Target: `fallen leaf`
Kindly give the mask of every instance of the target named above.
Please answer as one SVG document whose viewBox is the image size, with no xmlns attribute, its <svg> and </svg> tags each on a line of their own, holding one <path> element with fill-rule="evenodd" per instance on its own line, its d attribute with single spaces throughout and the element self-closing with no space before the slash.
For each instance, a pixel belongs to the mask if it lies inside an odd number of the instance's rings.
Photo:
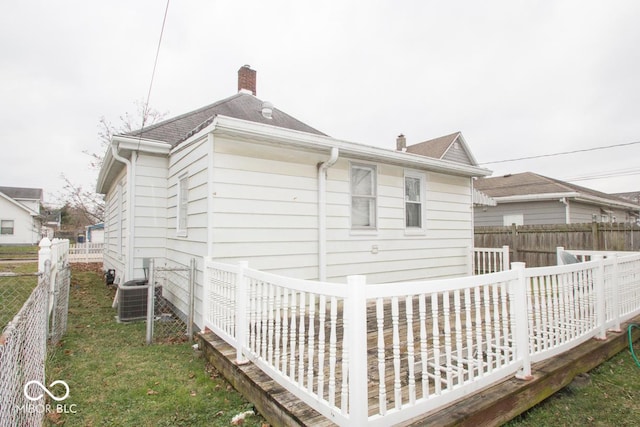
<svg viewBox="0 0 640 427">
<path fill-rule="evenodd" d="M 197 395 L 196 391 L 191 391 L 190 394 L 190 396 L 195 397 Z"/>
<path fill-rule="evenodd" d="M 147 394 L 148 395 L 157 395 L 158 393 L 158 392 L 151 389 L 148 389 Z"/>
</svg>

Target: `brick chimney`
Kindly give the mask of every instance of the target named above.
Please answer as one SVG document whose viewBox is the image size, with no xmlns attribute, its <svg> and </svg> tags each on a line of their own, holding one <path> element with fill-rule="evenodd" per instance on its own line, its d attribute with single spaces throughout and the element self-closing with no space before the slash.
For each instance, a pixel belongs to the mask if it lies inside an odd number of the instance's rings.
<svg viewBox="0 0 640 427">
<path fill-rule="evenodd" d="M 249 65 L 243 65 L 238 71 L 238 93 L 244 90 L 251 92 L 255 97 L 256 93 L 256 76 L 257 72 L 251 69 Z"/>
<path fill-rule="evenodd" d="M 396 140 L 396 150 L 399 151 L 406 151 L 406 138 L 403 134 L 399 134 Z"/>
</svg>

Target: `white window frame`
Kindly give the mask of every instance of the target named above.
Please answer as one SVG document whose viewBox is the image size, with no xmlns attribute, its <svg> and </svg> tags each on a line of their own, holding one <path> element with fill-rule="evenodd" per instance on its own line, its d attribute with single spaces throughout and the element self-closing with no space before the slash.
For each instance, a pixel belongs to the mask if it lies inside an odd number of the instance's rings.
<svg viewBox="0 0 640 427">
<path fill-rule="evenodd" d="M 186 172 L 178 178 L 176 208 L 176 235 L 180 237 L 187 237 L 188 233 L 188 216 L 189 194 L 189 176 Z"/>
<path fill-rule="evenodd" d="M 405 170 L 404 174 L 402 191 L 404 199 L 403 209 L 404 211 L 404 221 L 406 234 L 424 234 L 426 230 L 426 178 L 423 172 L 412 170 Z M 407 225 L 407 217 L 408 211 L 406 205 L 410 203 L 420 205 L 420 226 L 411 226 Z M 406 183 L 408 178 L 419 180 L 419 201 L 411 201 L 407 199 L 406 190 Z"/>
<path fill-rule="evenodd" d="M 378 224 L 378 196 L 377 185 L 378 181 L 377 172 L 377 166 L 373 164 L 351 162 L 349 171 L 350 205 L 350 220 L 351 230 L 356 231 L 376 231 Z M 373 200 L 372 208 L 373 212 L 369 211 L 369 219 L 370 225 L 354 225 L 354 217 L 353 213 L 354 203 L 354 199 Z M 368 170 L 371 172 L 372 182 L 371 195 L 354 194 L 354 169 Z"/>
<path fill-rule="evenodd" d="M 11 219 L 2 219 L 4 220 L 0 220 L 0 235 L 7 235 L 5 236 L 15 235 L 15 220 Z M 9 233 L 5 233 L 4 230 L 10 228 L 11 232 Z M 5 223 L 9 223 L 10 222 L 11 223 L 11 227 L 5 226 Z"/>
</svg>

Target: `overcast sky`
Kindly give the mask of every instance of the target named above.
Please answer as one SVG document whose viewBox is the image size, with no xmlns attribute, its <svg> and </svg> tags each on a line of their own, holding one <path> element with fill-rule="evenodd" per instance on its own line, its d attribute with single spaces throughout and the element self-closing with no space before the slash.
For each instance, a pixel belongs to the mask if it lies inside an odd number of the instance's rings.
<svg viewBox="0 0 640 427">
<path fill-rule="evenodd" d="M 172 0 L 169 8 L 149 105 L 173 117 L 235 94 L 237 87 L 237 69 L 247 63 L 257 71 L 257 95 L 287 113 L 336 138 L 393 149 L 397 134 L 404 133 L 410 145 L 460 130 L 479 163 L 638 142 L 640 138 L 640 1 L 406 1 L 378 0 L 356 1 L 220 1 Z M 0 6 L 0 140 L 3 146 L 0 168 L 0 185 L 44 188 L 46 201 L 53 203 L 63 184 L 60 174 L 87 188 L 94 186 L 97 172 L 89 169 L 89 157 L 82 153 L 101 151 L 97 131 L 101 115 L 117 125 L 119 115 L 136 110 L 135 102 L 146 99 L 166 5 L 166 1 L 6 0 Z M 640 143 L 622 147 L 514 162 L 485 164 L 497 175 L 530 171 L 562 180 L 615 174 L 607 179 L 572 181 L 580 185 L 606 192 L 640 191 Z"/>
</svg>

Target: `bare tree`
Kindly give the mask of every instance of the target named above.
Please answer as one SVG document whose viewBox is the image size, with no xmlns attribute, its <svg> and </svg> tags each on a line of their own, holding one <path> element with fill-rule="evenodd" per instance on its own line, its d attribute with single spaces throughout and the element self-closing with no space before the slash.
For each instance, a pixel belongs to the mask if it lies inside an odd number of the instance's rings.
<svg viewBox="0 0 640 427">
<path fill-rule="evenodd" d="M 84 151 L 90 158 L 89 166 L 95 170 L 100 170 L 107 150 L 114 135 L 125 134 L 161 121 L 165 118 L 168 112 L 160 112 L 141 101 L 135 101 L 136 110 L 134 114 L 127 112 L 120 116 L 117 125 L 113 124 L 103 116 L 98 121 L 98 137 L 100 141 L 101 153 L 92 153 Z M 81 185 L 74 183 L 63 174 L 61 176 L 65 183 L 62 194 L 58 197 L 60 204 L 69 207 L 68 212 L 80 217 L 75 219 L 73 223 L 83 223 L 88 225 L 104 221 L 104 197 L 93 190 L 88 190 Z"/>
</svg>

